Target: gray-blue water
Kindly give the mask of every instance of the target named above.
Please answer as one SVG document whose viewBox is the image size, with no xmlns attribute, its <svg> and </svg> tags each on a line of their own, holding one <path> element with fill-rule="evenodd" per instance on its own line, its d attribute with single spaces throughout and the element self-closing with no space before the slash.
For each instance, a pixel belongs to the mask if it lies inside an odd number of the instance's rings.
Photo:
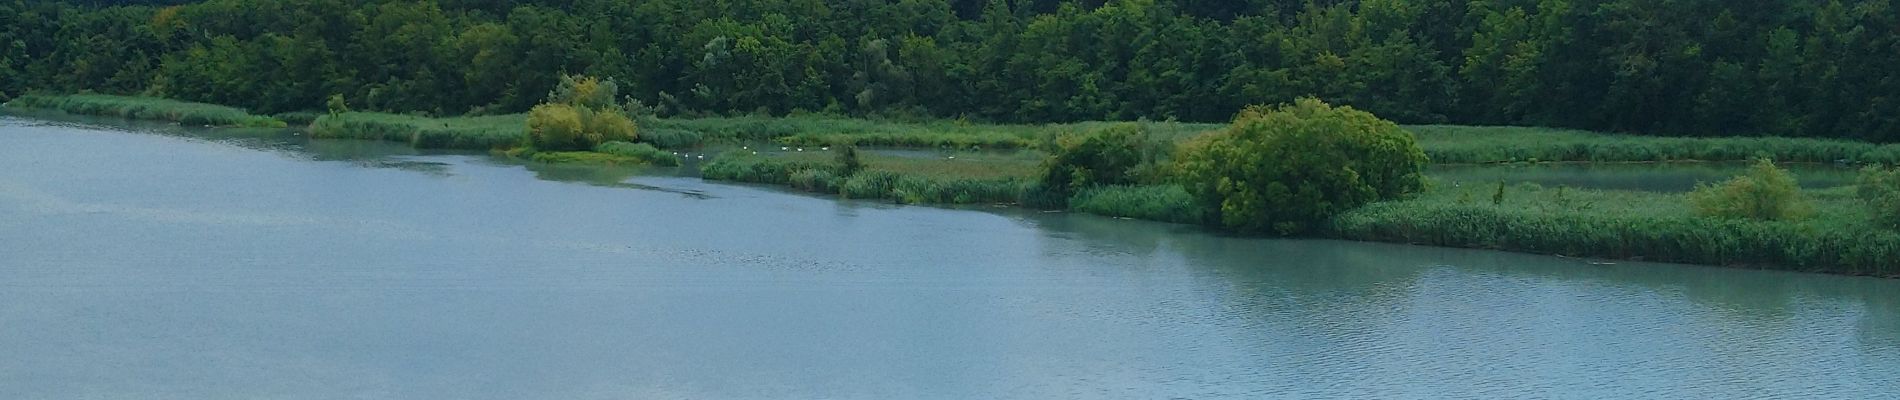
<svg viewBox="0 0 1900 400">
<path fill-rule="evenodd" d="M 646 171 L 524 167 L 476 155 L 427 155 L 377 142 L 308 142 L 276 132 L 192 131 L 145 124 L 132 128 L 0 118 L 0 399 L 271 399 L 1178 398 L 1893 398 L 1900 390 L 1900 281 L 1640 263 L 1599 266 L 1552 257 L 1368 243 L 1226 238 L 1175 225 L 1006 210 L 964 210 L 849 202 Z"/>
</svg>

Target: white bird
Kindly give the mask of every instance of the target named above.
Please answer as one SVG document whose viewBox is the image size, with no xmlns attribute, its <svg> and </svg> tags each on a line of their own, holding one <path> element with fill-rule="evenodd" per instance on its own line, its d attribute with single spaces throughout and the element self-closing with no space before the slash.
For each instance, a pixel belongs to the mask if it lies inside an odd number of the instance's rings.
<svg viewBox="0 0 1900 400">
<path fill-rule="evenodd" d="M 703 159 L 705 158 L 704 155 L 698 155 L 697 158 L 699 159 Z"/>
<path fill-rule="evenodd" d="M 790 149 L 789 147 L 781 147 L 781 151 L 786 151 Z"/>
<path fill-rule="evenodd" d="M 829 149 L 828 145 L 827 147 L 822 147 L 821 150 L 824 151 L 828 151 Z"/>
<path fill-rule="evenodd" d="M 957 157 L 953 156 L 948 156 L 948 159 L 954 159 Z"/>
<path fill-rule="evenodd" d="M 801 152 L 804 150 L 802 148 L 798 148 L 798 149 L 795 150 Z"/>
</svg>

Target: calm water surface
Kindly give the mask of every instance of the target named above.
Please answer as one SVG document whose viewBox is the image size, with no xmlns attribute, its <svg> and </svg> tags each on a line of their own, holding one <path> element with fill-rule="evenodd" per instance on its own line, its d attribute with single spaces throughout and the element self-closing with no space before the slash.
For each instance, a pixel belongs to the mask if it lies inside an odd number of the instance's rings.
<svg viewBox="0 0 1900 400">
<path fill-rule="evenodd" d="M 1599 267 L 1561 258 L 1366 243 L 1225 238 L 1178 226 L 1070 215 L 843 202 L 753 187 L 712 184 L 664 170 L 532 169 L 476 155 L 426 154 L 375 142 L 305 142 L 277 131 L 185 131 L 159 125 L 100 125 L 5 117 L 0 131 L 0 398 L 189 399 L 1070 398 L 1891 398 L 1900 391 L 1900 281 L 1635 263 Z"/>
</svg>

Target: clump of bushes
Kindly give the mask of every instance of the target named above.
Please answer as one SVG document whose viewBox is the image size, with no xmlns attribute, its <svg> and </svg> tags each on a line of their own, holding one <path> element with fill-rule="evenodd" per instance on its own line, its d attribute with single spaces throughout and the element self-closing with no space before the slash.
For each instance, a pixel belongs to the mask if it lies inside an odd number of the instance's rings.
<svg viewBox="0 0 1900 400">
<path fill-rule="evenodd" d="M 1877 224 L 1892 229 L 1900 229 L 1900 168 L 1887 168 L 1871 166 L 1864 169 L 1859 177 L 1857 195 L 1869 209 Z"/>
<path fill-rule="evenodd" d="M 1110 127 L 1079 134 L 1065 133 L 1058 136 L 1050 150 L 1051 155 L 1045 164 L 1042 180 L 1048 189 L 1067 194 L 1095 185 L 1113 185 L 1130 183 L 1131 179 L 1128 172 L 1143 161 L 1139 148 L 1146 142 L 1147 132 L 1136 124 L 1119 124 Z"/>
<path fill-rule="evenodd" d="M 1776 167 L 1771 160 L 1761 159 L 1751 166 L 1747 172 L 1721 184 L 1709 185 L 1700 185 L 1689 195 L 1689 199 L 1697 214 L 1710 217 L 1748 219 L 1771 221 L 1792 221 L 1804 218 L 1812 211 L 1793 176 L 1787 170 Z"/>
<path fill-rule="evenodd" d="M 614 99 L 618 92 L 618 86 L 611 80 L 563 75 L 560 84 L 550 92 L 547 102 L 530 109 L 527 121 L 528 139 L 535 148 L 546 150 L 587 150 L 606 142 L 614 141 L 633 142 L 638 136 L 637 125 Z"/>
<path fill-rule="evenodd" d="M 1309 231 L 1339 213 L 1373 202 L 1404 197 L 1423 189 L 1422 172 L 1427 159 L 1412 134 L 1393 123 L 1350 107 L 1335 107 L 1309 97 L 1286 106 L 1252 107 L 1242 112 L 1229 128 L 1189 142 L 1176 159 L 1180 182 L 1195 197 L 1209 223 L 1238 232 L 1290 235 Z"/>
</svg>

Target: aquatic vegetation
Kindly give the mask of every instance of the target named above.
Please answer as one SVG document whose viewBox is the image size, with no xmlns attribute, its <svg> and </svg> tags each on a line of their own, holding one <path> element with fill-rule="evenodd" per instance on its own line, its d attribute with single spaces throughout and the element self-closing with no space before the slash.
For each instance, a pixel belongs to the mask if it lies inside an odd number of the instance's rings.
<svg viewBox="0 0 1900 400">
<path fill-rule="evenodd" d="M 1781 162 L 1900 163 L 1900 144 L 1880 144 L 1834 139 L 1772 137 L 1672 137 L 1627 135 L 1552 128 L 1427 125 L 1406 127 L 1417 135 L 1420 145 L 1434 163 L 1482 163 L 1550 161 L 1634 162 L 1691 160 L 1702 161 L 1744 161 L 1766 158 Z"/>
<path fill-rule="evenodd" d="M 363 112 L 347 112 L 317 117 L 308 130 L 314 138 L 338 138 L 405 142 L 416 148 L 435 148 L 480 150 L 513 148 L 525 143 L 525 114 L 471 117 L 432 118 L 419 116 Z"/>
<path fill-rule="evenodd" d="M 1696 215 L 1685 194 L 1549 188 L 1526 184 L 1512 187 L 1509 197 L 1496 206 L 1488 201 L 1471 201 L 1494 189 L 1486 185 L 1449 185 L 1441 183 L 1417 198 L 1375 203 L 1335 216 L 1325 232 L 1329 236 L 1346 239 L 1490 249 L 1558 255 L 1768 268 L 1864 275 L 1899 276 L 1900 233 L 1876 227 L 1848 187 L 1811 192 L 1820 213 L 1801 221 L 1713 218 Z"/>
<path fill-rule="evenodd" d="M 1770 161 L 1764 159 L 1751 166 L 1747 173 L 1719 184 L 1702 184 L 1688 196 L 1698 215 L 1721 218 L 1743 218 L 1772 221 L 1779 220 L 1795 220 L 1806 217 L 1812 210 L 1792 175 L 1787 171 L 1777 167 Z"/>
<path fill-rule="evenodd" d="M 610 141 L 594 147 L 593 152 L 602 153 L 637 159 L 650 164 L 662 166 L 677 166 L 679 162 L 679 157 L 670 152 L 664 151 L 646 143 L 634 143 L 615 141 Z"/>
<path fill-rule="evenodd" d="M 1132 184 L 1137 182 L 1136 168 L 1146 165 L 1155 165 L 1158 151 L 1143 151 L 1152 143 L 1146 130 L 1135 124 L 1124 124 L 1080 133 L 1062 133 L 1048 147 L 1051 154 L 1043 164 L 1038 188 L 1052 192 L 1044 197 L 1066 199 L 1080 191 L 1095 186 Z"/>
<path fill-rule="evenodd" d="M 1245 233 L 1270 233 L 1289 235 L 1303 233 L 1340 213 L 1374 201 L 1397 199 L 1422 189 L 1422 172 L 1426 159 L 1410 134 L 1392 123 L 1350 107 L 1334 107 L 1309 97 L 1289 105 L 1251 108 L 1243 112 L 1229 129 L 1186 147 L 1178 158 L 1180 181 L 1196 198 L 1212 225 Z"/>
<path fill-rule="evenodd" d="M 1084 189 L 1068 200 L 1068 208 L 1073 211 L 1099 215 L 1178 223 L 1197 224 L 1204 221 L 1202 210 L 1191 194 L 1180 185 L 1169 184 L 1165 185 L 1129 185 L 1101 186 Z"/>
<path fill-rule="evenodd" d="M 158 98 L 83 94 L 61 96 L 39 95 L 24 95 L 9 101 L 6 106 L 13 107 L 55 109 L 74 114 L 112 116 L 135 119 L 171 121 L 190 126 L 198 125 L 279 128 L 287 126 L 285 122 L 269 116 L 253 115 L 240 108 L 210 104 L 189 102 Z"/>
<path fill-rule="evenodd" d="M 778 155 L 760 155 L 747 152 L 729 152 L 702 166 L 702 176 L 708 179 L 758 183 L 787 184 L 802 190 L 837 194 L 846 198 L 867 199 L 885 199 L 908 203 L 962 204 L 977 203 L 1017 203 L 1034 173 L 1034 162 L 1020 158 L 1013 161 L 941 160 L 878 156 L 865 156 L 863 170 L 849 175 L 842 174 L 843 167 L 824 152 Z"/>
<path fill-rule="evenodd" d="M 1858 181 L 1857 195 L 1879 225 L 1892 229 L 1900 229 L 1900 168 L 1869 166 L 1862 171 Z"/>
</svg>

